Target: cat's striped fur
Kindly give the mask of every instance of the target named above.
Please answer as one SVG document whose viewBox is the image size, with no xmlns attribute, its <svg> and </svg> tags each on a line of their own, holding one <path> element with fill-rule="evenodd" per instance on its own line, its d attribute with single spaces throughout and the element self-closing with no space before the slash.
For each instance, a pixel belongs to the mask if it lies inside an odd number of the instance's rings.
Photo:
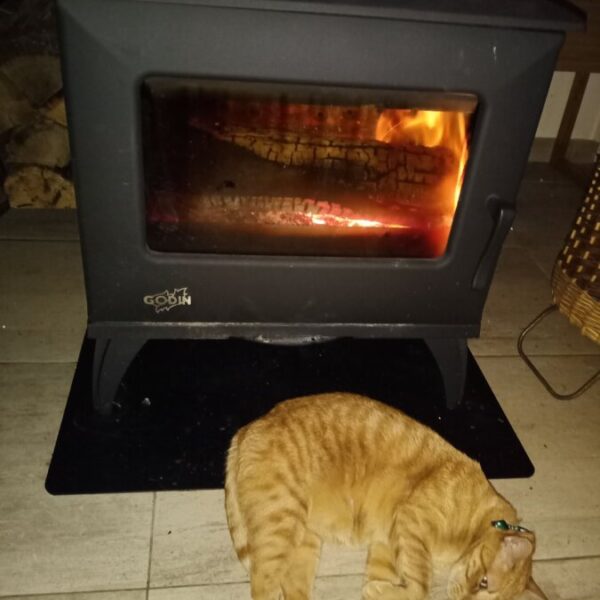
<svg viewBox="0 0 600 600">
<path fill-rule="evenodd" d="M 422 600 L 428 596 L 434 558 L 451 566 L 447 594 L 453 600 L 472 599 L 503 600 L 544 597 L 531 579 L 531 559 L 535 544 L 533 533 L 502 532 L 490 525 L 492 520 L 518 521 L 515 509 L 493 489 L 476 463 L 444 441 L 439 435 L 393 408 L 364 397 L 341 392 L 284 401 L 260 419 L 242 428 L 233 439 L 228 453 L 226 479 L 226 513 L 236 553 L 250 573 L 252 600 L 309 600 L 323 540 L 370 546 L 362 595 L 364 600 Z"/>
</svg>

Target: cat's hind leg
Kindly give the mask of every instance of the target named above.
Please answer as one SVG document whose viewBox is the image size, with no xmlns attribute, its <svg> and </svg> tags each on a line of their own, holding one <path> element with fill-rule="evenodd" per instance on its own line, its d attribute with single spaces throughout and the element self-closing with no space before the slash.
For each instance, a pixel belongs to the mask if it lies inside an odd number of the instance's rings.
<svg viewBox="0 0 600 600">
<path fill-rule="evenodd" d="M 405 525 L 399 527 L 400 521 L 396 521 L 389 546 L 394 567 L 401 580 L 401 585 L 396 587 L 396 594 L 388 598 L 398 600 L 423 600 L 429 596 L 432 574 L 432 567 L 431 556 L 427 548 L 419 536 L 417 531 L 411 531 L 411 528 Z M 406 524 L 406 519 L 401 522 Z"/>
<path fill-rule="evenodd" d="M 283 596 L 283 584 L 290 565 L 290 560 L 294 553 L 295 545 L 292 532 L 283 528 L 269 528 L 260 532 L 254 533 L 252 543 L 250 547 L 250 579 L 252 600 L 281 600 Z"/>
<path fill-rule="evenodd" d="M 247 534 L 247 530 L 242 513 L 240 509 L 238 497 L 237 474 L 237 470 L 239 462 L 238 453 L 238 437 L 236 434 L 233 439 L 228 452 L 227 463 L 225 489 L 225 504 L 227 521 L 234 548 L 239 560 L 249 572 L 250 568 Z"/>
<path fill-rule="evenodd" d="M 286 507 L 274 506 L 265 510 L 257 510 L 249 512 L 247 518 L 248 528 L 251 589 L 253 600 L 278 600 L 281 596 L 286 575 L 298 549 L 303 541 L 305 530 L 306 515 L 300 506 L 295 506 L 289 498 Z"/>
<path fill-rule="evenodd" d="M 365 576 L 365 581 L 362 590 L 362 600 L 403 600 L 405 597 L 405 590 L 401 587 L 403 583 L 396 570 L 393 551 L 389 546 L 383 543 L 375 542 L 369 548 Z"/>
<path fill-rule="evenodd" d="M 290 558 L 290 565 L 284 577 L 283 584 L 284 600 L 310 600 L 312 597 L 312 592 L 320 556 L 322 544 L 321 538 L 310 530 L 306 530 L 304 537 L 301 543 L 293 552 Z"/>
</svg>

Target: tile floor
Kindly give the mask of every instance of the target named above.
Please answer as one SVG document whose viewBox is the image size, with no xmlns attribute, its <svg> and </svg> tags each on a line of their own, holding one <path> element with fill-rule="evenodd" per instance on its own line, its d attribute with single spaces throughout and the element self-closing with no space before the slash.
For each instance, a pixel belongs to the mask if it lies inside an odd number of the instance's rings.
<svg viewBox="0 0 600 600">
<path fill-rule="evenodd" d="M 225 522 L 222 491 L 57 497 L 46 494 L 43 483 L 85 327 L 85 303 L 76 221 L 73 213 L 10 211 L 0 218 L 0 597 L 27 599 L 42 595 L 49 600 L 249 600 L 247 576 L 232 554 Z M 550 301 L 549 274 L 583 192 L 577 187 L 543 167 L 531 166 L 520 190 L 519 216 L 506 244 L 484 314 L 481 338 L 470 343 L 473 351 L 538 470 L 530 480 L 496 480 L 495 485 L 519 507 L 527 524 L 539 533 L 535 575 L 551 600 L 600 600 L 600 386 L 568 404 L 552 400 L 516 354 L 516 337 L 524 325 Z M 567 390 L 600 366 L 600 350 L 557 314 L 528 343 L 529 352 L 557 385 Z M 325 547 L 316 588 L 316 599 L 343 600 L 359 597 L 364 551 Z"/>
</svg>

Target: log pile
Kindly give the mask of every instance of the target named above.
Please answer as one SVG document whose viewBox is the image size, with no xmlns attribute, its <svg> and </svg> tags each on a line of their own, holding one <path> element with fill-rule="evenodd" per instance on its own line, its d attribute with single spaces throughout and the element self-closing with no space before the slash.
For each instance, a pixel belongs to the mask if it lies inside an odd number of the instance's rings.
<svg viewBox="0 0 600 600">
<path fill-rule="evenodd" d="M 6 176 L 3 183 L 3 190 L 12 208 L 75 208 L 75 198 L 73 186 L 69 176 L 70 155 L 67 126 L 59 61 L 57 57 L 46 55 L 22 55 L 13 57 L 0 65 L 0 105 L 4 108 L 0 113 L 0 156 Z"/>
</svg>

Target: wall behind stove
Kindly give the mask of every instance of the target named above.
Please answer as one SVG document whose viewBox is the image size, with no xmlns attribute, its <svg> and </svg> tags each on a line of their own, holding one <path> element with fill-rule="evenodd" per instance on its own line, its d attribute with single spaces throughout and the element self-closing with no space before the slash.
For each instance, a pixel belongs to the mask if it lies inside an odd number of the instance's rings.
<svg viewBox="0 0 600 600">
<path fill-rule="evenodd" d="M 555 72 L 535 138 L 556 138 L 563 112 L 567 102 L 570 90 L 575 74 L 571 72 Z M 600 74 L 592 74 L 587 85 L 585 94 L 573 132 L 572 138 L 579 140 L 593 140 L 600 143 Z"/>
<path fill-rule="evenodd" d="M 573 131 L 567 157 L 571 162 L 582 163 L 592 163 L 600 141 L 600 74 L 591 74 Z M 557 71 L 554 75 L 542 114 L 530 156 L 530 162 L 545 162 L 549 161 L 553 145 L 556 138 L 575 74 L 571 72 Z"/>
</svg>

